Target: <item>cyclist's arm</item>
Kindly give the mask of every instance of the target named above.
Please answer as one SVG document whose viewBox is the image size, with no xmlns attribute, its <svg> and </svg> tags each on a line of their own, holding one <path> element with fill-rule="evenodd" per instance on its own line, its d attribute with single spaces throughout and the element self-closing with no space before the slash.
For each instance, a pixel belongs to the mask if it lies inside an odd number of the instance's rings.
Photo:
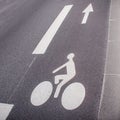
<svg viewBox="0 0 120 120">
<path fill-rule="evenodd" d="M 57 72 L 63 68 L 66 67 L 66 63 L 64 64 L 53 71 L 52 73 L 56 73 Z"/>
</svg>

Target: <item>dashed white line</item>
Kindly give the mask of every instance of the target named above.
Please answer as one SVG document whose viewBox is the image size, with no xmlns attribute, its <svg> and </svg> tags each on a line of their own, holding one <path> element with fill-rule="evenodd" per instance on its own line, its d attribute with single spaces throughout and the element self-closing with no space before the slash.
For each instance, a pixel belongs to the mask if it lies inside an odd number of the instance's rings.
<svg viewBox="0 0 120 120">
<path fill-rule="evenodd" d="M 0 103 L 0 120 L 6 120 L 12 109 L 14 105 L 12 104 L 10 104 Z"/>
<path fill-rule="evenodd" d="M 38 44 L 36 48 L 35 49 L 32 54 L 44 54 L 46 51 L 53 38 L 57 32 L 64 20 L 70 11 L 73 6 L 74 5 L 66 5 L 62 10 L 60 13 L 49 28 L 41 40 Z"/>
</svg>

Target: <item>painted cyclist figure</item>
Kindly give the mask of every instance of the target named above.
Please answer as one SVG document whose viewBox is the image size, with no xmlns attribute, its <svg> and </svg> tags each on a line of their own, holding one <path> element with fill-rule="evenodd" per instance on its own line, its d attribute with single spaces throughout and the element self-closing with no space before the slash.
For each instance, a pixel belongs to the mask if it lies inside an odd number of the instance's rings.
<svg viewBox="0 0 120 120">
<path fill-rule="evenodd" d="M 61 103 L 63 107 L 67 110 L 73 110 L 79 107 L 83 102 L 85 98 L 85 88 L 83 84 L 79 82 L 72 82 L 65 88 L 60 99 L 61 99 Z M 56 69 L 52 71 L 54 72 L 51 73 L 55 73 L 61 70 L 62 69 L 66 69 L 66 74 L 56 75 L 55 74 L 54 84 L 56 84 L 56 89 L 54 93 L 54 98 L 58 98 L 60 92 L 62 87 L 71 80 L 75 77 L 76 73 L 75 63 L 73 59 L 75 56 L 74 52 L 67 55 L 68 62 L 67 60 L 67 62 Z M 30 102 L 31 100 L 32 105 L 37 106 L 44 105 L 42 104 L 46 103 L 52 94 L 53 92 L 53 87 L 54 87 L 50 81 L 43 81 L 36 86 L 32 92 Z"/>
<path fill-rule="evenodd" d="M 70 53 L 70 55 L 69 53 L 67 57 L 68 61 L 67 62 L 56 69 L 51 73 L 55 73 L 64 68 L 66 68 L 67 72 L 67 74 L 60 75 L 56 75 L 55 78 L 55 82 L 54 80 L 55 84 L 58 84 L 56 90 L 54 97 L 55 98 L 57 98 L 59 95 L 61 89 L 63 85 L 65 85 L 68 81 L 72 80 L 72 77 L 73 79 L 76 74 L 75 64 L 73 60 L 74 56 L 75 56 L 74 53 Z"/>
</svg>

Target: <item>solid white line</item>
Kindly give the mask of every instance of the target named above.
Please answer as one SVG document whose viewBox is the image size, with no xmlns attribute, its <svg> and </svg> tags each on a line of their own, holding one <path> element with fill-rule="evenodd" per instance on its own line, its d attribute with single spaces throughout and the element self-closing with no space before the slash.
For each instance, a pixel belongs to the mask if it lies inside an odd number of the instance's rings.
<svg viewBox="0 0 120 120">
<path fill-rule="evenodd" d="M 66 5 L 62 10 L 60 13 L 49 28 L 41 40 L 38 44 L 36 48 L 35 49 L 32 54 L 44 54 L 46 51 L 53 38 L 61 25 L 69 12 L 73 6 L 74 5 Z"/>
<path fill-rule="evenodd" d="M 109 48 L 109 44 L 107 44 L 106 48 L 107 46 L 106 51 L 106 56 L 105 63 L 104 72 L 104 76 L 103 80 L 101 93 L 99 105 L 98 114 L 98 119 L 100 120 L 101 118 L 102 108 L 104 97 L 105 90 L 104 92 L 105 88 L 105 84 L 106 82 L 105 75 L 106 77 L 105 73 L 106 75 L 107 66 L 108 56 Z M 110 39 L 110 26 L 111 24 L 110 19 L 112 14 L 111 10 L 112 12 L 112 5 L 110 5 L 109 17 L 108 20 L 109 18 L 108 31 L 108 36 L 107 37 L 109 41 Z M 111 2 L 112 2 L 112 1 L 111 0 Z"/>
</svg>

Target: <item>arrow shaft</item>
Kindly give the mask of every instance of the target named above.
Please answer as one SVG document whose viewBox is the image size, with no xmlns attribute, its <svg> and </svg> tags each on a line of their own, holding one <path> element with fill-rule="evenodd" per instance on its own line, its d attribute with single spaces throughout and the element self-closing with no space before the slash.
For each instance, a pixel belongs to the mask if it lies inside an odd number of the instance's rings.
<svg viewBox="0 0 120 120">
<path fill-rule="evenodd" d="M 85 13 L 82 21 L 82 24 L 86 24 L 89 14 L 90 13 Z"/>
</svg>

